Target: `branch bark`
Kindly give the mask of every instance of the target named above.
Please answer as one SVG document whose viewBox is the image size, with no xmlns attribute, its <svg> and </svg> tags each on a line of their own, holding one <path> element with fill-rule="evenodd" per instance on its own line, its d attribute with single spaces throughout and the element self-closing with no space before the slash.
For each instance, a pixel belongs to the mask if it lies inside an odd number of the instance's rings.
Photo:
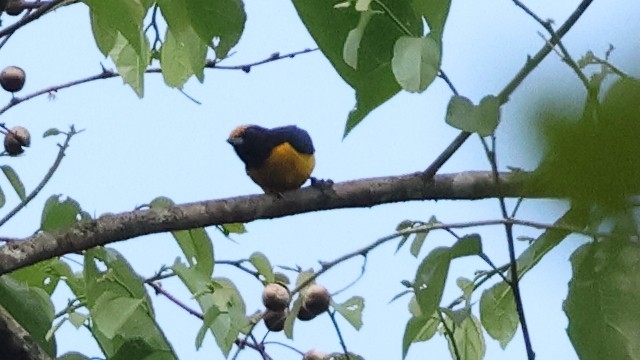
<svg viewBox="0 0 640 360">
<path fill-rule="evenodd" d="M 7 359 L 40 360 L 50 360 L 51 358 L 47 353 L 42 350 L 32 337 L 9 313 L 5 308 L 0 305 L 0 359 Z"/>
<path fill-rule="evenodd" d="M 555 197 L 526 185 L 530 176 L 525 173 L 500 173 L 500 180 L 497 184 L 492 173 L 479 171 L 437 175 L 431 180 L 425 180 L 422 173 L 356 180 L 320 187 L 309 187 L 285 193 L 282 197 L 271 195 L 254 195 L 184 204 L 165 209 L 147 209 L 103 216 L 91 221 L 86 221 L 63 231 L 39 233 L 20 241 L 13 241 L 0 248 L 0 275 L 57 256 L 89 249 L 93 247 L 149 234 L 239 222 L 248 222 L 259 219 L 269 219 L 317 211 L 344 208 L 370 207 L 381 204 L 421 200 L 471 200 L 501 197 L 521 197 L 532 198 Z"/>
</svg>

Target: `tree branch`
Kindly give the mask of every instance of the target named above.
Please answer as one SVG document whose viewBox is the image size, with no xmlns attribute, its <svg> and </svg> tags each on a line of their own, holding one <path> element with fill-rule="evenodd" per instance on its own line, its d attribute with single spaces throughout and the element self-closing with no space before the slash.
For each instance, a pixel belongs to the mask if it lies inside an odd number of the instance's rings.
<svg viewBox="0 0 640 360">
<path fill-rule="evenodd" d="M 316 211 L 344 208 L 369 207 L 381 204 L 419 200 L 468 200 L 501 197 L 525 197 L 530 198 L 557 197 L 526 185 L 529 177 L 522 173 L 511 173 L 501 174 L 501 181 L 496 185 L 491 172 L 465 172 L 453 174 L 436 175 L 431 181 L 425 181 L 420 173 L 358 180 L 334 184 L 330 187 L 320 188 L 310 187 L 285 193 L 283 198 L 273 195 L 253 195 L 185 204 L 166 209 L 148 209 L 103 216 L 95 220 L 85 221 L 65 230 L 38 233 L 21 241 L 13 241 L 0 248 L 0 275 L 50 258 L 148 234 L 239 222 L 248 222 L 259 219 L 269 219 Z"/>
<path fill-rule="evenodd" d="M 0 115 L 15 106 L 36 97 L 46 94 L 54 93 L 62 89 L 68 88 L 98 80 L 108 79 L 121 76 L 116 71 L 108 70 L 103 67 L 101 73 L 61 84 L 51 86 L 21 97 L 13 97 L 6 106 L 0 108 Z M 213 60 L 207 60 L 206 68 L 224 70 L 241 70 L 247 73 L 254 67 L 276 61 L 288 58 L 293 58 L 299 55 L 313 52 L 318 50 L 317 48 L 311 49 L 307 48 L 302 50 L 284 54 L 276 53 L 272 54 L 268 58 L 250 63 L 237 65 L 224 66 Z M 144 73 L 153 74 L 162 73 L 162 68 L 148 68 Z"/>
<path fill-rule="evenodd" d="M 52 359 L 37 343 L 33 338 L 11 315 L 4 307 L 0 306 L 0 358 L 5 359 L 43 360 Z"/>
<path fill-rule="evenodd" d="M 52 177 L 57 170 L 65 155 L 65 152 L 69 146 L 71 138 L 83 130 L 77 132 L 72 125 L 70 131 L 66 133 L 67 137 L 63 145 L 59 145 L 60 149 L 54 163 L 41 181 L 29 195 L 24 198 L 20 203 L 0 220 L 0 226 L 4 225 L 8 221 L 26 206 L 31 201 L 36 197 Z"/>
<path fill-rule="evenodd" d="M 573 26 L 591 4 L 593 0 L 583 0 L 565 22 L 558 30 L 553 38 L 548 42 L 532 57 L 528 58 L 524 66 L 504 88 L 497 96 L 501 104 L 506 103 L 511 95 L 525 78 L 532 72 L 553 49 L 554 47 L 561 39 Z M 459 135 L 453 141 L 442 154 L 435 159 L 424 172 L 425 179 L 431 178 L 444 164 L 464 143 L 469 137 L 471 133 L 462 130 Z"/>
<path fill-rule="evenodd" d="M 18 29 L 39 18 L 51 10 L 55 7 L 62 4 L 66 0 L 52 0 L 38 7 L 38 9 L 17 21 L 11 25 L 1 30 L 0 31 L 0 38 L 5 36 L 10 35 Z"/>
</svg>

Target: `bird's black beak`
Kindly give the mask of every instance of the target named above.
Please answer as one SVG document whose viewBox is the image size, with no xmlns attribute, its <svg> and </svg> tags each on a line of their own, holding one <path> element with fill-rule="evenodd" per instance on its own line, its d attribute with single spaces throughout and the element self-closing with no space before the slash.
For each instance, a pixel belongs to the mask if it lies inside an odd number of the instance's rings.
<svg viewBox="0 0 640 360">
<path fill-rule="evenodd" d="M 227 139 L 227 142 L 233 146 L 240 145 L 243 143 L 243 139 L 240 137 L 234 137 Z"/>
</svg>

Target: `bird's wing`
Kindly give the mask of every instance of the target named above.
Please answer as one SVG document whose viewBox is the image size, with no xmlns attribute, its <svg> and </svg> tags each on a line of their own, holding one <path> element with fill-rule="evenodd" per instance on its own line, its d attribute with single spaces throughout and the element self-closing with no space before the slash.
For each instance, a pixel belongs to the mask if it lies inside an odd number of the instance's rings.
<svg viewBox="0 0 640 360">
<path fill-rule="evenodd" d="M 315 150 L 310 136 L 306 131 L 293 125 L 288 126 L 280 127 L 270 130 L 283 142 L 287 142 L 293 146 L 298 152 L 306 154 L 313 154 Z"/>
</svg>

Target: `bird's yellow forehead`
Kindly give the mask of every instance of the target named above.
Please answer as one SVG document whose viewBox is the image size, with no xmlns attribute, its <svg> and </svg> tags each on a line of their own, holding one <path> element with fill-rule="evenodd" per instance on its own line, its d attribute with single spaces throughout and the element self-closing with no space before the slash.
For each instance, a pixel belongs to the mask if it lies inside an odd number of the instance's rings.
<svg viewBox="0 0 640 360">
<path fill-rule="evenodd" d="M 246 129 L 255 125 L 249 124 L 244 124 L 246 125 L 241 125 L 237 127 L 230 133 L 229 138 L 236 138 L 241 137 L 244 133 Z"/>
</svg>

